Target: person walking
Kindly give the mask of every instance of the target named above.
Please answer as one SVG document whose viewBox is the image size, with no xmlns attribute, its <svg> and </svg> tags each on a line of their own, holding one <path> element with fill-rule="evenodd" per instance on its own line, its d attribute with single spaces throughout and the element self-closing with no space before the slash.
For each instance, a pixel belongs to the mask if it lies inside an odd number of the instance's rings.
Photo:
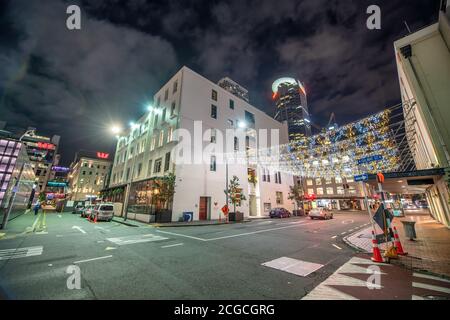
<svg viewBox="0 0 450 320">
<path fill-rule="evenodd" d="M 39 211 L 39 210 L 41 207 L 41 205 L 39 201 L 36 201 L 36 202 L 33 208 L 35 216 L 36 215 L 37 215 Z"/>
</svg>

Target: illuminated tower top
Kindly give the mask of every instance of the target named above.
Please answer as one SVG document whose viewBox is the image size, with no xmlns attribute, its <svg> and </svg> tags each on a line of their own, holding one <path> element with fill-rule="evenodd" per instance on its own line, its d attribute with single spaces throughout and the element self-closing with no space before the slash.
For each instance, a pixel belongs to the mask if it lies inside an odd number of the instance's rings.
<svg viewBox="0 0 450 320">
<path fill-rule="evenodd" d="M 293 78 L 285 77 L 277 80 L 272 84 L 273 99 L 276 104 L 276 112 L 275 119 L 279 121 L 288 121 L 289 136 L 290 140 L 294 141 L 306 136 L 311 136 L 311 124 L 307 101 L 307 95 L 304 85 L 299 81 Z"/>
</svg>

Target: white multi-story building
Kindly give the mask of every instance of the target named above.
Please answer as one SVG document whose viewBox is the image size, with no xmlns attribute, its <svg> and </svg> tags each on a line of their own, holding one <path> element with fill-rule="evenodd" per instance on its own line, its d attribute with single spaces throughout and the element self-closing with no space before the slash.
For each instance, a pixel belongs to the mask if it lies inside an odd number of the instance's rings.
<svg viewBox="0 0 450 320">
<path fill-rule="evenodd" d="M 107 178 L 111 168 L 111 163 L 108 153 L 83 151 L 77 153 L 74 161 L 71 165 L 70 170 L 69 179 L 70 199 L 74 201 L 93 201 L 100 197 L 100 191 L 105 187 Z"/>
<path fill-rule="evenodd" d="M 287 124 L 278 122 L 260 110 L 186 67 L 182 67 L 155 95 L 153 106 L 149 108 L 149 112 L 139 119 L 124 136 L 119 137 L 109 186 L 109 190 L 125 190 L 123 214 L 130 218 L 148 222 L 152 221 L 159 200 L 153 195 L 158 194 L 154 181 L 170 172 L 176 175 L 176 185 L 173 200 L 170 220 L 178 221 L 184 212 L 192 212 L 194 220 L 214 220 L 224 216 L 220 210 L 226 203 L 227 170 L 229 181 L 234 176 L 238 176 L 240 186 L 246 198 L 236 209 L 246 216 L 267 216 L 271 208 L 283 207 L 291 211 L 294 207 L 292 201 L 288 199 L 293 180 L 292 175 L 276 171 L 277 166 L 267 162 L 264 167 L 258 162 L 250 163 L 232 163 L 229 153 L 223 157 L 222 144 L 232 145 L 232 150 L 238 150 L 240 154 L 252 151 L 256 140 L 259 147 L 267 139 L 267 150 L 288 142 Z M 175 151 L 186 137 L 182 131 L 192 136 L 192 146 L 177 154 Z M 181 163 L 172 160 L 191 153 L 194 163 Z M 217 154 L 213 151 L 202 157 L 203 150 L 208 147 L 217 147 Z M 225 140 L 221 138 L 227 136 L 227 130 L 237 135 Z M 238 140 L 237 134 L 243 135 L 245 139 Z M 256 179 L 248 178 L 256 175 Z"/>
</svg>

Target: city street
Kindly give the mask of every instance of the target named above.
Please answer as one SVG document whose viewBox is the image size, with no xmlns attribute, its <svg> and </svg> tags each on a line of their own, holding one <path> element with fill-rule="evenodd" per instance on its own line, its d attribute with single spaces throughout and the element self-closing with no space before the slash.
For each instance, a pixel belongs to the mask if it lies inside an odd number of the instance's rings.
<svg viewBox="0 0 450 320">
<path fill-rule="evenodd" d="M 173 227 L 157 228 L 132 221 L 138 227 L 128 226 L 115 222 L 95 224 L 70 213 L 58 213 L 41 214 L 37 217 L 31 214 L 24 215 L 11 222 L 11 228 L 18 226 L 25 232 L 12 235 L 7 233 L 0 238 L 0 295 L 12 299 L 301 299 L 353 257 L 357 253 L 342 241 L 342 237 L 369 225 L 366 212 L 335 212 L 333 220 L 311 220 L 306 217 L 295 217 L 287 219 L 259 219 L 247 223 L 193 227 Z M 288 272 L 289 264 L 276 268 L 276 264 L 261 265 L 283 257 L 315 264 L 302 276 Z M 78 265 L 81 272 L 81 289 L 69 290 L 66 284 L 70 274 L 66 273 L 68 266 Z"/>
</svg>

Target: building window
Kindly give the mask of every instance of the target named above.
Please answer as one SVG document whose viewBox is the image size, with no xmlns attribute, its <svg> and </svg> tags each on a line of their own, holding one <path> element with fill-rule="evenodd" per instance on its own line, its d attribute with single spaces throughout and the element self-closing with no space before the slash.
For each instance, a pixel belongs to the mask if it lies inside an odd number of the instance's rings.
<svg viewBox="0 0 450 320">
<path fill-rule="evenodd" d="M 320 178 L 316 178 L 315 180 L 315 184 L 319 186 L 322 185 L 322 179 Z"/>
<path fill-rule="evenodd" d="M 155 149 L 156 143 L 156 138 L 157 137 L 153 136 L 151 142 L 150 151 L 153 151 Z"/>
<path fill-rule="evenodd" d="M 277 205 L 282 205 L 283 203 L 283 193 L 281 192 L 276 192 L 276 201 Z"/>
<path fill-rule="evenodd" d="M 164 130 L 161 130 L 159 136 L 159 140 L 158 147 L 161 147 L 163 145 L 164 141 Z"/>
<path fill-rule="evenodd" d="M 153 173 L 160 173 L 161 169 L 162 162 L 162 158 L 160 158 L 156 160 L 154 164 L 154 169 Z"/>
<path fill-rule="evenodd" d="M 340 195 L 344 195 L 345 193 L 344 188 L 340 186 L 338 186 L 337 189 L 337 194 Z"/>
<path fill-rule="evenodd" d="M 211 118 L 216 119 L 217 119 L 217 106 L 213 105 L 211 105 Z"/>
<path fill-rule="evenodd" d="M 140 177 L 142 169 L 142 163 L 139 163 L 137 166 L 137 171 L 135 177 Z"/>
<path fill-rule="evenodd" d="M 162 114 L 161 120 L 162 122 L 166 121 L 166 108 L 164 108 Z"/>
<path fill-rule="evenodd" d="M 341 184 L 342 182 L 342 178 L 340 177 L 336 177 L 335 180 L 336 185 L 337 184 Z"/>
<path fill-rule="evenodd" d="M 280 184 L 281 184 L 281 173 L 279 172 L 275 172 L 275 183 Z"/>
<path fill-rule="evenodd" d="M 174 116 L 175 112 L 176 104 L 175 102 L 172 102 L 171 107 L 170 115 L 171 117 Z"/>
<path fill-rule="evenodd" d="M 167 101 L 168 99 L 169 89 L 166 89 L 165 92 L 164 97 L 164 101 Z"/>
<path fill-rule="evenodd" d="M 149 160 L 148 165 L 147 171 L 147 175 L 149 176 L 151 175 L 152 165 L 152 160 Z"/>
<path fill-rule="evenodd" d="M 210 163 L 210 171 L 216 172 L 216 156 L 211 156 Z"/>
<path fill-rule="evenodd" d="M 308 194 L 311 194 L 309 195 L 314 194 L 314 189 L 308 189 Z"/>
<path fill-rule="evenodd" d="M 324 193 L 324 192 L 323 188 L 317 188 L 317 195 L 323 195 Z"/>
<path fill-rule="evenodd" d="M 308 186 L 312 186 L 313 184 L 313 180 L 311 179 L 307 179 L 307 184 Z"/>
<path fill-rule="evenodd" d="M 239 141 L 238 137 L 234 137 L 234 151 L 239 151 Z"/>
<path fill-rule="evenodd" d="M 158 122 L 158 114 L 156 114 L 154 120 L 154 127 L 156 127 Z"/>
<path fill-rule="evenodd" d="M 173 141 L 173 127 L 170 127 L 168 130 L 167 139 L 167 143 L 169 143 L 169 142 Z"/>
<path fill-rule="evenodd" d="M 334 193 L 334 189 L 331 187 L 327 187 L 326 190 L 327 195 L 333 195 Z"/>
<path fill-rule="evenodd" d="M 173 87 L 173 93 L 176 93 L 177 92 L 178 84 L 178 80 L 174 82 Z"/>
<path fill-rule="evenodd" d="M 229 125 L 229 126 L 233 127 L 234 123 L 233 120 L 229 119 L 227 121 Z"/>
<path fill-rule="evenodd" d="M 165 156 L 165 158 L 164 171 L 168 171 L 170 167 L 170 152 L 167 152 Z"/>
<path fill-rule="evenodd" d="M 130 168 L 127 168 L 126 175 L 126 179 L 124 180 L 128 181 L 130 176 Z"/>
<path fill-rule="evenodd" d="M 161 102 L 161 98 L 160 95 L 157 99 L 157 105 L 155 106 L 159 107 Z"/>
<path fill-rule="evenodd" d="M 211 134 L 210 138 L 210 142 L 212 143 L 216 143 L 216 128 L 215 130 L 214 128 L 210 130 L 210 134 Z"/>
<path fill-rule="evenodd" d="M 230 109 L 234 110 L 234 100 L 230 99 L 229 101 L 229 105 Z"/>
<path fill-rule="evenodd" d="M 212 90 L 211 95 L 212 100 L 217 101 L 217 97 L 218 95 L 216 90 Z"/>
<path fill-rule="evenodd" d="M 255 125 L 255 119 L 254 114 L 247 111 L 245 111 L 245 118 L 246 124 L 253 126 Z"/>
</svg>

